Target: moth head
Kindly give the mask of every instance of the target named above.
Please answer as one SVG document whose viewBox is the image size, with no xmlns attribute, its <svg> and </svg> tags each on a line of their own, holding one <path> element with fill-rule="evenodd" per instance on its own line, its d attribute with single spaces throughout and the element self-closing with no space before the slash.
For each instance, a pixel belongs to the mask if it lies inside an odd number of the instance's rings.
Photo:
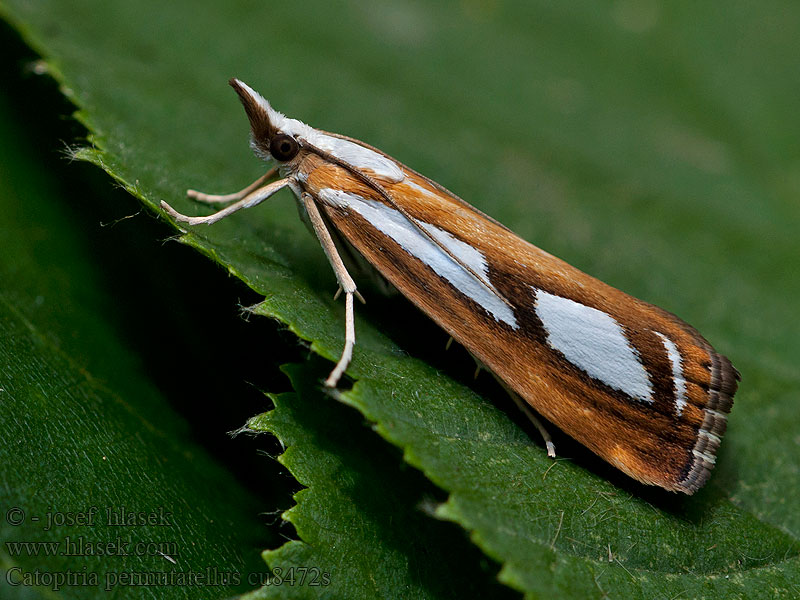
<svg viewBox="0 0 800 600">
<path fill-rule="evenodd" d="M 232 78 L 229 82 L 237 93 L 241 101 L 250 122 L 251 130 L 251 147 L 258 156 L 265 160 L 274 159 L 279 162 L 285 163 L 294 159 L 300 151 L 300 144 L 297 138 L 304 133 L 303 128 L 309 128 L 295 119 L 288 119 L 281 113 L 273 109 L 268 101 L 242 81 Z"/>
</svg>

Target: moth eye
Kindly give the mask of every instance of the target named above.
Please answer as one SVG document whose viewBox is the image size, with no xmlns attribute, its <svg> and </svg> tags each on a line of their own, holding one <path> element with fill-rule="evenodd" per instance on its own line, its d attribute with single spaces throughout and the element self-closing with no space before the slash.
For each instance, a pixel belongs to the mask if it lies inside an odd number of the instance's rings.
<svg viewBox="0 0 800 600">
<path fill-rule="evenodd" d="M 281 162 L 285 162 L 294 158 L 299 153 L 299 143 L 292 137 L 285 134 L 279 134 L 272 137 L 270 144 L 270 154 L 277 160 Z"/>
</svg>

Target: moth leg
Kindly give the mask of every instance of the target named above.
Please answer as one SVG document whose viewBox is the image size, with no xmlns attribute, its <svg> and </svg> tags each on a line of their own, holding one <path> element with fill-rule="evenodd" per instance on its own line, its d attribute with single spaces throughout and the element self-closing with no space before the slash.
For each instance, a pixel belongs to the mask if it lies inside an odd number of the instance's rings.
<svg viewBox="0 0 800 600">
<path fill-rule="evenodd" d="M 512 399 L 519 408 L 529 419 L 539 432 L 542 437 L 546 447 L 548 457 L 555 458 L 556 456 L 555 446 L 549 433 L 530 407 L 523 401 L 517 393 L 509 389 L 508 392 Z"/>
<path fill-rule="evenodd" d="M 345 343 L 340 359 L 333 370 L 325 381 L 326 387 L 335 387 L 351 360 L 355 341 L 354 311 L 353 302 L 354 295 L 358 295 L 355 283 L 349 274 L 336 248 L 330 233 L 324 223 L 323 219 L 313 198 L 309 193 L 302 193 L 302 201 L 316 235 L 333 269 L 341 290 L 345 293 Z"/>
<path fill-rule="evenodd" d="M 556 456 L 555 446 L 549 433 L 528 404 L 524 402 L 520 396 L 514 391 L 503 381 L 495 375 L 495 378 L 506 391 L 517 406 L 529 419 L 539 432 L 542 437 L 546 447 L 548 457 L 555 458 Z"/>
<path fill-rule="evenodd" d="M 188 197 L 197 201 L 210 204 L 221 203 L 226 203 L 240 200 L 261 187 L 274 177 L 278 170 L 277 166 L 271 169 L 264 175 L 245 188 L 238 192 L 224 195 L 215 195 L 203 193 L 192 189 L 186 191 Z"/>
<path fill-rule="evenodd" d="M 363 304 L 366 304 L 366 302 L 362 295 L 356 290 L 354 293 L 356 298 Z M 337 300 L 341 294 L 342 290 L 343 289 L 340 285 L 337 289 L 336 293 L 334 295 L 334 300 Z"/>
<path fill-rule="evenodd" d="M 473 359 L 475 363 L 475 370 L 473 374 L 473 379 L 476 381 L 482 370 L 490 371 L 486 367 L 484 363 L 477 358 L 474 354 L 470 353 L 470 355 Z M 495 379 L 501 383 L 501 385 L 504 385 L 504 389 L 507 389 L 501 380 L 499 380 L 495 375 Z M 448 341 L 448 348 L 450 344 L 450 341 Z M 450 339 L 452 341 L 452 335 Z"/>
<path fill-rule="evenodd" d="M 484 363 L 471 353 L 470 354 L 476 363 L 475 379 L 482 370 L 486 370 L 492 373 L 495 379 L 509 395 L 520 411 L 524 413 L 539 432 L 543 439 L 547 450 L 548 457 L 552 458 L 556 458 L 555 446 L 550 435 L 533 410 L 527 403 L 499 377 L 492 371 L 486 367 Z"/>
<path fill-rule="evenodd" d="M 212 224 L 244 208 L 250 208 L 262 202 L 284 187 L 288 185 L 289 178 L 273 182 L 257 189 L 246 196 L 237 202 L 211 215 L 204 217 L 195 217 L 184 215 L 176 211 L 170 205 L 163 201 L 161 203 L 161 208 L 164 210 L 177 221 L 191 225 L 202 224 Z"/>
</svg>

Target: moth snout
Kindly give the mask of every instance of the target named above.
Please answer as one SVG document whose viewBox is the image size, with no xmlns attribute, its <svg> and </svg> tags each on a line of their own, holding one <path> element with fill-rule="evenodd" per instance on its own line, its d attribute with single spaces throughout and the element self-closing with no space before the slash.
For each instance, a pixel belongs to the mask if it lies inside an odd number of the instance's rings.
<svg viewBox="0 0 800 600">
<path fill-rule="evenodd" d="M 254 145 L 265 154 L 269 152 L 270 142 L 277 132 L 277 127 L 272 121 L 271 116 L 272 110 L 267 100 L 239 79 L 232 78 L 228 81 L 239 97 L 250 123 Z"/>
</svg>

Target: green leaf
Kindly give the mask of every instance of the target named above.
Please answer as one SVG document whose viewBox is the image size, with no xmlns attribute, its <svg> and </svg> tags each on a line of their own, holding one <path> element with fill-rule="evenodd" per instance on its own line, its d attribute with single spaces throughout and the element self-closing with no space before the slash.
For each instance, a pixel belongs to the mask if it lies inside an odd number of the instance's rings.
<svg viewBox="0 0 800 600">
<path fill-rule="evenodd" d="M 121 340 L 114 317 L 119 301 L 111 298 L 80 228 L 76 228 L 59 184 L 45 169 L 3 96 L 0 100 L 0 237 L 4 245 L 0 260 L 0 454 L 0 505 L 4 514 L 0 529 L 0 594 L 4 598 L 43 597 L 84 598 L 88 597 L 141 598 L 146 592 L 162 598 L 194 598 L 198 588 L 211 585 L 220 596 L 252 589 L 247 577 L 265 570 L 256 550 L 264 538 L 254 498 L 203 449 L 194 443 L 184 421 L 166 405 L 164 397 L 143 372 L 137 355 Z"/>
<path fill-rule="evenodd" d="M 246 122 L 224 81 L 233 74 L 247 81 L 293 117 L 371 142 L 450 188 L 547 250 L 622 289 L 663 306 L 695 324 L 744 374 L 716 471 L 708 487 L 691 499 L 662 494 L 635 485 L 560 437 L 558 447 L 566 461 L 550 464 L 535 439 L 500 410 L 507 404 L 497 392 L 483 397 L 434 368 L 402 355 L 424 356 L 456 378 L 461 375 L 429 349 L 441 344 L 416 315 L 410 328 L 396 317 L 398 304 L 371 296 L 357 323 L 359 343 L 350 373 L 358 383 L 341 399 L 355 406 L 427 476 L 451 495 L 437 514 L 462 524 L 481 548 L 503 564 L 502 581 L 532 595 L 648 597 L 791 597 L 800 591 L 800 470 L 800 413 L 796 410 L 800 340 L 796 315 L 800 172 L 800 124 L 794 117 L 800 86 L 795 48 L 800 9 L 790 4 L 733 2 L 723 12 L 714 3 L 529 3 L 316 2 L 274 5 L 195 3 L 61 3 L 10 2 L 6 10 L 76 103 L 96 147 L 89 156 L 152 208 L 163 198 L 184 212 L 202 210 L 181 197 L 187 187 L 227 193 L 258 177 L 261 167 L 246 153 Z M 334 281 L 318 248 L 288 213 L 288 192 L 271 203 L 183 237 L 266 297 L 258 312 L 279 318 L 323 356 L 334 359 L 342 346 L 342 312 L 329 297 Z"/>
<path fill-rule="evenodd" d="M 317 383 L 327 374 L 328 365 L 311 367 L 292 365 L 286 369 L 297 392 L 274 397 L 275 409 L 248 421 L 249 431 L 271 431 L 288 447 L 279 459 L 306 488 L 295 495 L 298 504 L 282 516 L 294 525 L 302 541 L 289 542 L 277 550 L 265 552 L 265 559 L 274 570 L 274 580 L 247 599 L 312 597 L 347 598 L 457 598 L 514 597 L 486 574 L 495 569 L 480 566 L 480 553 L 467 543 L 462 531 L 448 524 L 431 521 L 428 515 L 438 492 L 413 469 L 398 469 L 400 457 L 365 427 L 358 415 L 322 394 Z"/>
</svg>

